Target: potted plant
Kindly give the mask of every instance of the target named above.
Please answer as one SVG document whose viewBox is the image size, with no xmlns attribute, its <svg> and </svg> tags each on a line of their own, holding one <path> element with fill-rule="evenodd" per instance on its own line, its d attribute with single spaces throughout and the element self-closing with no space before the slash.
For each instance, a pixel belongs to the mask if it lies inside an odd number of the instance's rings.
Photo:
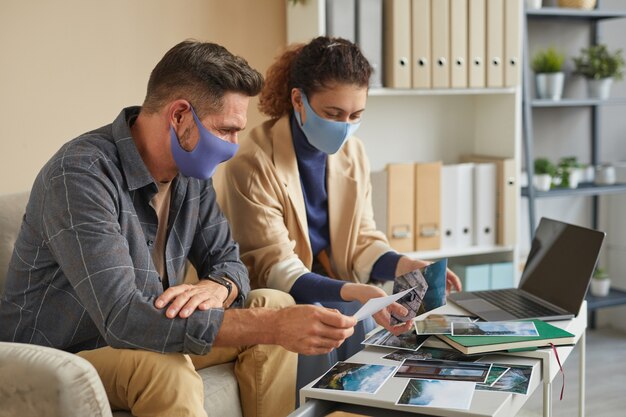
<svg viewBox="0 0 626 417">
<path fill-rule="evenodd" d="M 572 58 L 575 66 L 574 74 L 581 75 L 587 80 L 588 95 L 592 98 L 606 99 L 609 97 L 611 85 L 613 80 L 619 80 L 623 79 L 624 61 L 621 48 L 613 52 L 609 52 L 607 46 L 603 44 L 598 44 L 582 49 L 579 56 Z"/>
<path fill-rule="evenodd" d="M 556 167 L 549 159 L 545 158 L 537 158 L 534 162 L 534 169 L 533 184 L 536 189 L 540 191 L 546 191 L 550 190 L 553 178 L 556 174 Z"/>
<path fill-rule="evenodd" d="M 577 188 L 579 183 L 581 180 L 581 171 L 580 169 L 581 165 L 577 162 L 577 158 L 573 156 L 568 157 L 564 157 L 560 159 L 557 168 L 557 172 L 560 177 L 560 186 L 565 187 L 573 188 Z"/>
<path fill-rule="evenodd" d="M 563 91 L 564 75 L 562 68 L 565 58 L 564 54 L 557 51 L 553 46 L 544 50 L 540 50 L 534 55 L 531 66 L 535 74 L 535 79 L 537 98 L 542 99 L 560 100 Z"/>
<path fill-rule="evenodd" d="M 608 273 L 604 269 L 600 267 L 596 267 L 593 273 L 590 290 L 593 296 L 608 296 L 610 289 L 610 279 Z"/>
</svg>

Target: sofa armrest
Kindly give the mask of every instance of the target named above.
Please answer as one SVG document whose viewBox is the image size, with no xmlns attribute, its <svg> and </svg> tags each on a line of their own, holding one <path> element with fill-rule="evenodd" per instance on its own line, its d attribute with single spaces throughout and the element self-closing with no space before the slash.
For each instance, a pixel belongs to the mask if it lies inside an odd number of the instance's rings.
<svg viewBox="0 0 626 417">
<path fill-rule="evenodd" d="M 47 416 L 80 417 L 85 416 L 108 417 L 112 415 L 104 388 L 95 369 L 88 361 L 76 355 L 52 348 L 28 344 L 0 342 L 0 403 L 2 407 L 0 416 Z"/>
<path fill-rule="evenodd" d="M 3 292 L 5 277 L 12 254 L 14 245 L 22 222 L 22 220 L 29 197 L 29 191 L 20 193 L 4 195 L 0 196 L 0 296 Z"/>
</svg>

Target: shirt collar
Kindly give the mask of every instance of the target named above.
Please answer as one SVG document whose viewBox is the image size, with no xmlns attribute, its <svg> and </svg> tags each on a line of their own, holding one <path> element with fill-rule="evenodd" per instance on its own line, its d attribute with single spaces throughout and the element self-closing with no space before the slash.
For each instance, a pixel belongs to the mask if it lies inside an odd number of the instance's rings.
<svg viewBox="0 0 626 417">
<path fill-rule="evenodd" d="M 150 184 L 154 184 L 156 191 L 156 185 L 153 178 L 140 155 L 132 136 L 130 128 L 131 121 L 137 117 L 141 108 L 138 106 L 124 108 L 112 123 L 112 132 L 114 141 L 117 148 L 121 163 L 122 170 L 127 184 L 130 191 L 138 189 Z"/>
</svg>

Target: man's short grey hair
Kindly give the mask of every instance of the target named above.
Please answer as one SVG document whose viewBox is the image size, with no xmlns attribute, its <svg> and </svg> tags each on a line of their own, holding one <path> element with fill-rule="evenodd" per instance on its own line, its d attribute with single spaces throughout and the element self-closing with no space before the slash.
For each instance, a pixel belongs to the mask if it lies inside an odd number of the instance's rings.
<svg viewBox="0 0 626 417">
<path fill-rule="evenodd" d="M 249 66 L 246 60 L 241 57 L 234 55 L 225 48 L 214 43 L 186 40 L 176 45 L 167 52 L 152 71 L 148 84 L 146 97 L 143 106 L 143 110 L 149 113 L 156 112 L 169 102 L 179 99 L 186 99 L 193 105 L 200 118 L 209 113 L 216 113 L 222 110 L 224 95 L 229 92 L 241 93 L 250 97 L 258 95 L 263 85 L 263 77 L 259 72 Z"/>
</svg>

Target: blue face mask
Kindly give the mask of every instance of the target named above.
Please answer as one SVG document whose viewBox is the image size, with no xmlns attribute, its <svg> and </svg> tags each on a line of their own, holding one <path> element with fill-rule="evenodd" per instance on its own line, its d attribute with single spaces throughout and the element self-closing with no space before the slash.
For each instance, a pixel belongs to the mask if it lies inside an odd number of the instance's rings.
<svg viewBox="0 0 626 417">
<path fill-rule="evenodd" d="M 170 143 L 173 156 L 176 164 L 179 170 L 183 175 L 199 179 L 209 179 L 214 173 L 219 164 L 232 158 L 238 149 L 239 145 L 225 141 L 214 135 L 202 125 L 193 108 L 191 109 L 194 119 L 199 132 L 199 139 L 197 144 L 192 151 L 187 151 L 181 146 L 174 128 L 170 126 Z"/>
<path fill-rule="evenodd" d="M 310 144 L 319 150 L 328 154 L 334 154 L 340 149 L 345 142 L 360 126 L 360 122 L 356 123 L 341 122 L 325 119 L 317 115 L 310 105 L 304 93 L 301 94 L 306 114 L 306 121 L 303 125 L 299 112 L 294 110 L 294 114 L 298 123 Z"/>
</svg>

